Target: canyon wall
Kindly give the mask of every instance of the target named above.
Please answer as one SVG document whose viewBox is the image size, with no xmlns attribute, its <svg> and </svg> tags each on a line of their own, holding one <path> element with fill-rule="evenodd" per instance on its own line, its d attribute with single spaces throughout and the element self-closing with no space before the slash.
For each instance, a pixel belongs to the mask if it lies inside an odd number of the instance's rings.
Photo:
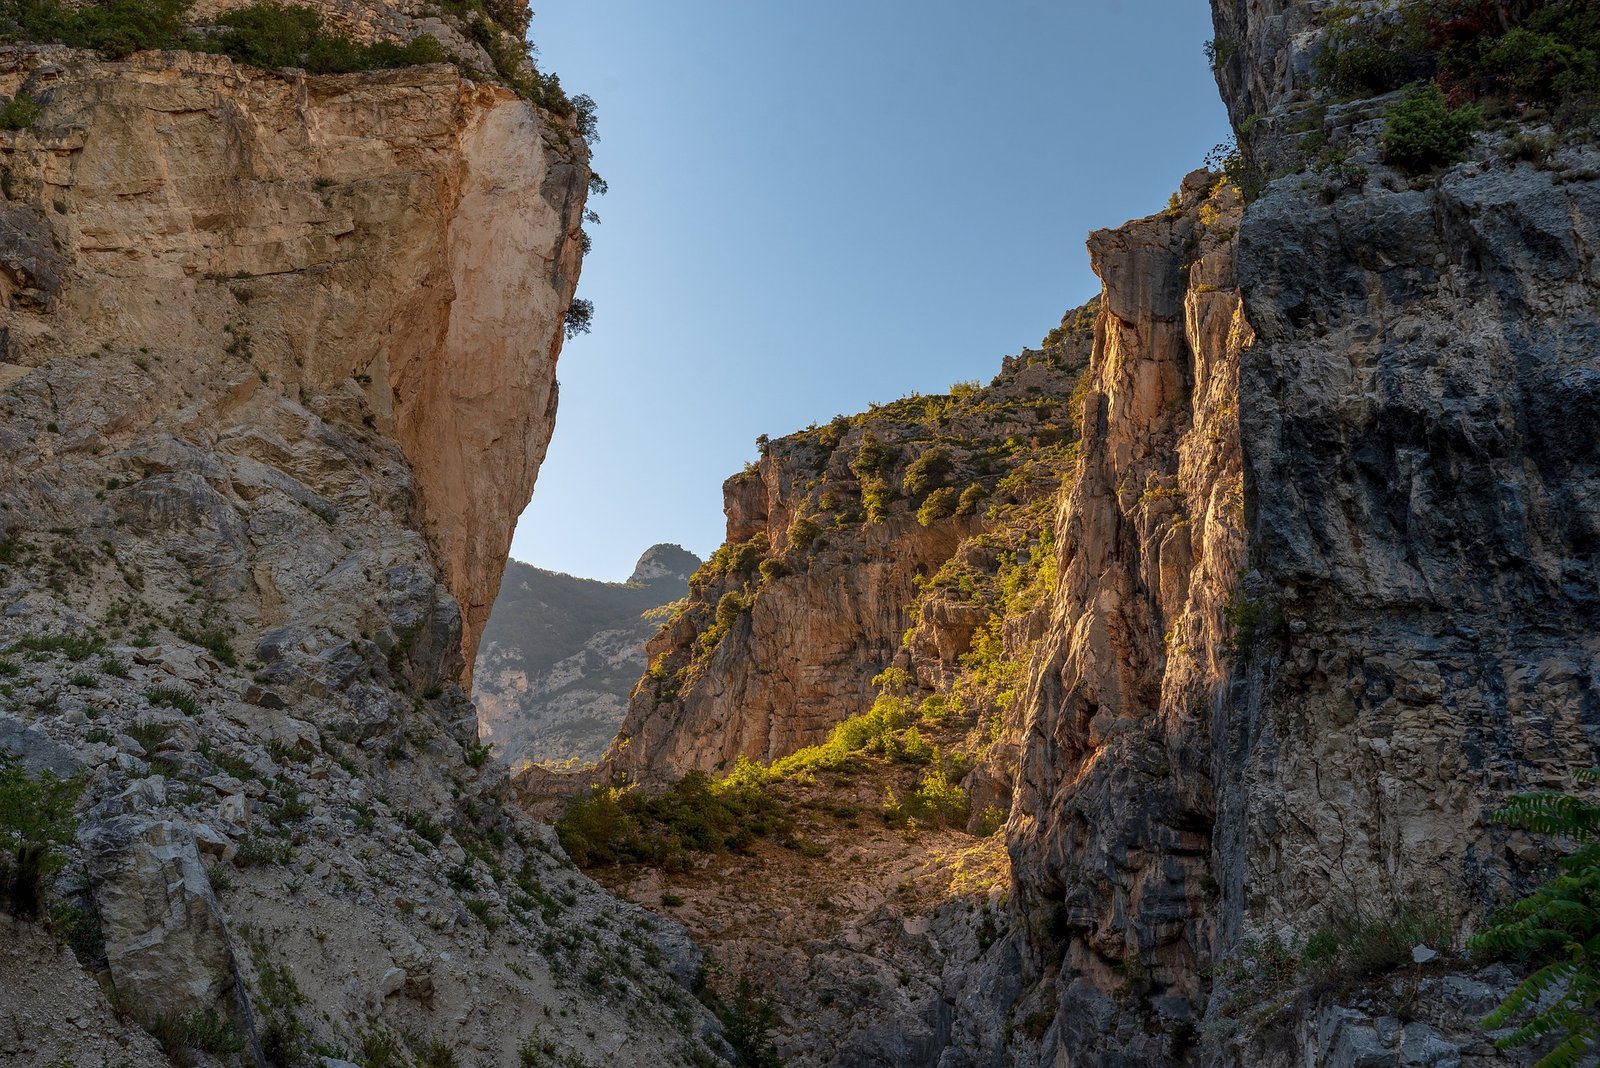
<svg viewBox="0 0 1600 1068">
<path fill-rule="evenodd" d="M 1034 968 L 1054 990 L 1054 1018 L 1036 1053 L 1075 1064 L 1238 1063 L 1525 1063 L 1526 1055 L 1497 1052 L 1476 1021 L 1510 989 L 1511 971 L 1465 957 L 1461 947 L 1488 911 L 1531 886 L 1539 856 L 1535 840 L 1489 821 L 1510 792 L 1562 788 L 1595 759 L 1594 435 L 1600 295 L 1594 263 L 1600 224 L 1600 152 L 1507 118 L 1479 133 L 1464 162 L 1413 175 L 1385 162 L 1384 113 L 1404 92 L 1331 100 L 1318 64 L 1332 4 L 1216 4 L 1218 79 L 1241 138 L 1240 169 L 1253 197 L 1232 238 L 1194 264 L 1184 300 L 1168 234 L 1148 223 L 1090 239 L 1109 305 L 1077 483 L 1057 523 L 1063 559 L 1051 630 L 1036 664 L 1009 845 Z M 1380 936 L 1419 943 L 1442 960 L 1410 976 L 1340 970 L 1347 942 Z M 1189 523 L 1176 535 L 1133 491 L 1154 479 Z"/>
<path fill-rule="evenodd" d="M 512 1068 L 530 1056 L 619 1051 L 676 1064 L 712 1056 L 714 1023 L 687 992 L 699 955 L 675 926 L 618 902 L 569 866 L 549 832 L 507 803 L 504 773 L 488 763 L 462 683 L 552 428 L 556 358 L 581 259 L 580 220 L 591 171 L 576 124 L 446 64 L 331 76 L 255 70 L 216 55 L 144 51 L 116 61 L 59 46 L 0 48 L 0 93 L 36 100 L 37 116 L 0 136 L 0 688 L 0 746 L 30 774 L 76 775 L 84 790 L 64 868 L 49 890 L 55 937 L 7 939 L 0 968 L 28 980 L 0 990 L 0 1010 L 19 1024 L 0 1039 L 0 1056 L 22 1064 L 192 1061 L 185 1044 L 226 1042 L 182 1029 L 210 1012 L 247 1063 L 297 1063 L 318 1053 L 363 1061 L 448 1054 Z"/>
</svg>

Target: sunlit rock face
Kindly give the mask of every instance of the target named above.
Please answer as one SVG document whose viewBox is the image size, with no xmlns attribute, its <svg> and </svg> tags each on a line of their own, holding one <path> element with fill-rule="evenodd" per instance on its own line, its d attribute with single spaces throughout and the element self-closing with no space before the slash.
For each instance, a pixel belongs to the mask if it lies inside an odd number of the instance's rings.
<svg viewBox="0 0 1600 1068">
<path fill-rule="evenodd" d="M 1254 340 L 1236 284 L 1234 235 L 1241 215 L 1237 191 L 1205 171 L 1188 176 L 1171 211 L 1090 236 L 1091 261 L 1105 284 L 1084 402 L 1081 467 L 1056 521 L 1060 568 L 1050 618 L 1025 700 L 1021 765 L 1008 835 L 1021 909 L 1052 934 L 1040 951 L 1041 982 L 1053 984 L 1057 1010 L 1037 1056 L 1071 1055 L 1102 1044 L 1139 1063 L 1159 1063 L 1168 1053 L 1170 1022 L 1122 1027 L 1112 999 L 1130 970 L 1142 969 L 1148 997 L 1196 1016 L 1204 1002 L 1213 922 L 1201 887 L 1208 866 L 1214 806 L 1209 755 L 1213 705 L 1227 673 L 1225 611 L 1245 547 L 1238 426 L 1240 356 Z"/>
<path fill-rule="evenodd" d="M 218 56 L 148 51 L 114 63 L 64 48 L 0 49 L 0 93 L 38 101 L 32 125 L 0 135 L 0 646 L 6 651 L 0 745 L 32 774 L 81 772 L 85 791 L 56 895 L 98 926 L 73 928 L 82 967 L 53 939 L 1 938 L 0 1016 L 21 1022 L 0 1039 L 0 1060 L 17 1064 L 167 1062 L 135 1021 L 213 1018 L 232 1027 L 246 1063 L 300 1063 L 332 1049 L 370 1060 L 384 1043 L 512 1068 L 533 1036 L 563 1058 L 599 1048 L 669 1065 L 711 1055 L 696 1036 L 710 1018 L 685 991 L 699 956 L 676 929 L 606 894 L 571 868 L 548 832 L 507 803 L 504 772 L 486 763 L 462 683 L 552 425 L 555 363 L 579 265 L 588 152 L 573 123 L 446 64 L 331 77 L 247 69 Z M 592 965 L 644 952 L 603 1003 L 568 987 Z M 91 974 L 110 978 L 121 1012 L 114 1014 Z"/>
<path fill-rule="evenodd" d="M 1001 553 L 1037 550 L 1038 522 L 1023 530 L 1022 504 L 1044 504 L 1059 486 L 1075 430 L 1067 414 L 1072 391 L 1086 361 L 1087 343 L 1076 339 L 1008 358 L 990 383 L 961 383 L 950 395 L 906 398 L 764 443 L 760 460 L 724 483 L 727 541 L 690 582 L 689 597 L 648 645 L 649 666 L 605 761 L 608 770 L 639 780 L 671 780 L 690 770 L 725 773 L 741 757 L 768 762 L 824 740 L 835 725 L 872 705 L 876 677 L 891 665 L 912 671 L 927 690 L 948 683 L 974 632 L 999 606 L 942 593 L 940 572 L 958 564 L 991 580 Z M 1031 638 L 1018 623 L 1006 639 L 1012 652 Z"/>
<path fill-rule="evenodd" d="M 60 50 L 12 49 L 5 56 L 4 88 L 45 101 L 38 123 L 11 138 L 9 209 L 23 266 L 11 274 L 8 360 L 22 367 L 104 353 L 227 351 L 185 416 L 216 433 L 252 418 L 233 414 L 283 397 L 340 408 L 368 434 L 394 441 L 416 480 L 414 505 L 445 583 L 463 610 L 464 678 L 500 579 L 514 519 L 526 502 L 554 424 L 556 359 L 581 257 L 579 229 L 589 175 L 584 145 L 502 87 L 467 82 L 445 65 L 316 80 L 263 74 L 212 56 L 152 54 L 109 65 Z M 134 378 L 133 389 L 160 389 L 160 366 Z"/>
</svg>

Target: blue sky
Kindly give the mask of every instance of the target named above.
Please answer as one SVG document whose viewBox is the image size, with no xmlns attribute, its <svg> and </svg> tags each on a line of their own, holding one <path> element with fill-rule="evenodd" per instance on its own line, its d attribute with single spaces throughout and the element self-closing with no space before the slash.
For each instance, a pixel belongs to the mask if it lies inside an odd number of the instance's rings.
<svg viewBox="0 0 1600 1068">
<path fill-rule="evenodd" d="M 1203 0 L 919 2 L 899 1 L 536 0 L 532 32 L 542 67 L 598 102 L 600 139 L 593 160 L 611 191 L 591 204 L 601 217 L 578 292 L 596 304 L 593 332 L 567 343 L 560 361 L 561 404 L 550 450 L 511 547 L 515 559 L 587 577 L 625 579 L 640 551 L 656 541 L 677 542 L 704 556 L 722 541 L 721 481 L 755 456 L 756 435 L 775 436 L 914 391 L 943 392 L 953 381 L 990 378 L 1004 355 L 1036 343 L 1064 312 L 1099 291 L 1083 246 L 1088 231 L 1152 213 L 1229 130 L 1201 48 L 1212 32 Z"/>
</svg>

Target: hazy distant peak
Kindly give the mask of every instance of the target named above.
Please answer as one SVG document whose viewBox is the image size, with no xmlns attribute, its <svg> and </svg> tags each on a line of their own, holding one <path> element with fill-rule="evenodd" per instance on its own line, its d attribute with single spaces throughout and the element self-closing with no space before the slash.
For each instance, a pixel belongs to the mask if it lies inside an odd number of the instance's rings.
<svg viewBox="0 0 1600 1068">
<path fill-rule="evenodd" d="M 671 578 L 678 581 L 685 581 L 703 562 L 680 545 L 663 543 L 651 546 L 640 557 L 629 581 L 644 584 L 652 584 L 664 578 Z"/>
</svg>

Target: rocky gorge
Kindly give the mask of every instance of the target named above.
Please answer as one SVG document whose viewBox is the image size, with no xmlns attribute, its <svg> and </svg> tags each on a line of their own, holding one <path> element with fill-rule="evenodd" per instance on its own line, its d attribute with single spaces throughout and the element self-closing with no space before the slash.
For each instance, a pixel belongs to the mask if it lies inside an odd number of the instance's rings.
<svg viewBox="0 0 1600 1068">
<path fill-rule="evenodd" d="M 1567 789 L 1596 759 L 1596 389 L 1600 379 L 1600 72 L 1571 41 L 1600 32 L 1585 4 L 1213 0 L 1212 64 L 1238 143 L 1180 181 L 1166 209 L 1088 237 L 1101 292 L 995 374 L 761 442 L 761 459 L 725 483 L 726 543 L 691 575 L 680 557 L 642 577 L 688 584 L 646 649 L 617 734 L 595 768 L 573 777 L 555 830 L 527 814 L 536 786 L 490 753 L 521 654 L 486 621 L 556 415 L 555 366 L 581 263 L 589 162 L 579 117 L 504 46 L 527 30 L 525 9 L 363 3 L 317 7 L 325 27 L 437 61 L 314 75 L 205 50 L 15 43 L 0 48 L 0 297 L 0 748 L 7 887 L 41 870 L 42 901 L 11 889 L 0 955 L 0 1054 L 18 1064 L 666 1064 L 1027 1066 L 1520 1065 L 1546 1054 L 1482 1023 L 1530 966 L 1471 941 L 1549 874 L 1549 839 L 1494 818 L 1516 792 Z M 231 4 L 188 10 L 195 25 L 229 25 Z"/>
<path fill-rule="evenodd" d="M 873 804 L 910 836 L 885 852 L 924 859 L 927 874 L 991 840 L 1005 842 L 1005 875 L 896 899 L 869 868 L 828 877 L 843 933 L 772 917 L 739 930 L 720 921 L 712 899 L 747 901 L 753 862 L 714 855 L 687 868 L 644 858 L 661 876 L 606 881 L 644 902 L 668 885 L 698 939 L 772 976 L 779 1014 L 775 1045 L 797 1064 L 1530 1064 L 1539 1054 L 1500 1048 L 1479 1021 L 1515 984 L 1515 970 L 1468 943 L 1544 870 L 1540 839 L 1492 818 L 1513 793 L 1567 789 L 1594 760 L 1591 434 L 1598 308 L 1593 249 L 1600 212 L 1592 121 L 1595 71 L 1574 74 L 1572 97 L 1530 96 L 1498 34 L 1584 15 L 1573 5 L 1365 5 L 1217 2 L 1213 63 L 1240 140 L 1222 171 L 1189 175 L 1165 212 L 1089 238 L 1102 297 L 1073 323 L 1091 323 L 1087 370 L 1046 387 L 1070 405 L 1076 440 L 1049 529 L 1049 573 L 1042 598 L 928 595 L 969 567 L 997 513 L 912 528 L 896 505 L 911 461 L 961 444 L 940 433 L 883 433 L 879 409 L 836 426 L 832 461 L 818 462 L 816 430 L 771 443 L 757 468 L 727 484 L 728 541 L 661 636 L 608 763 L 611 782 L 663 783 L 695 770 L 768 789 L 796 814 L 799 853 L 823 842 L 817 878 L 859 839 L 805 813 Z M 905 825 L 912 779 L 894 773 L 927 742 L 965 837 L 929 843 L 925 807 Z M 847 1021 L 821 978 L 910 952 L 898 981 L 855 988 L 868 1006 Z M 791 530 L 840 481 L 859 514 L 821 517 L 822 551 L 795 552 Z M 889 440 L 892 464 L 873 470 L 864 437 Z M 1419 75 L 1477 102 L 1453 112 Z M 970 401 L 960 392 L 900 403 L 942 409 Z M 998 708 L 973 683 L 1018 683 Z M 948 733 L 953 703 L 957 725 L 993 723 L 982 738 Z M 672 817 L 643 806 L 633 816 L 649 827 Z M 773 641 L 798 627 L 819 631 L 802 642 Z"/>
</svg>

